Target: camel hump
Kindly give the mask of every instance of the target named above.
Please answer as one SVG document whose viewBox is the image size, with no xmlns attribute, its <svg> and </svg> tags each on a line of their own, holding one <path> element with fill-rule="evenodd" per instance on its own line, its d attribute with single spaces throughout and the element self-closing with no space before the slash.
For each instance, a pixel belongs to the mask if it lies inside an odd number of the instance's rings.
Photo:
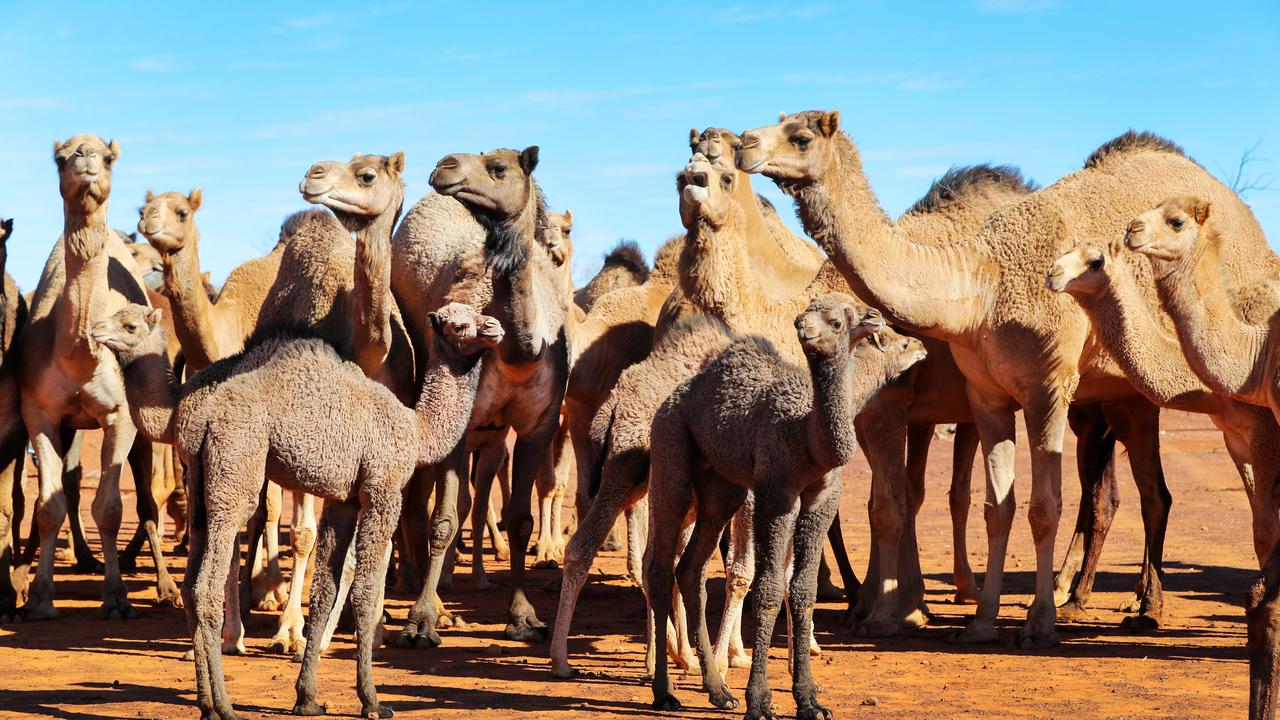
<svg viewBox="0 0 1280 720">
<path fill-rule="evenodd" d="M 313 222 L 329 223 L 330 221 L 337 222 L 327 210 L 314 208 L 295 212 L 287 217 L 282 223 L 280 230 L 277 247 L 285 245 L 296 235 Z"/>
<path fill-rule="evenodd" d="M 1089 155 L 1084 164 L 1084 168 L 1088 169 L 1100 167 L 1112 158 L 1139 151 L 1149 151 L 1168 152 L 1187 157 L 1183 148 L 1170 140 L 1149 131 L 1136 131 L 1132 129 L 1106 142 Z"/>
<path fill-rule="evenodd" d="M 908 209 L 906 214 L 934 212 L 961 201 L 968 195 L 986 188 L 1003 187 L 1017 194 L 1028 194 L 1040 188 L 1034 180 L 1024 176 L 1019 167 L 1011 165 L 991 165 L 986 163 L 967 166 L 952 166 L 932 184 L 924 196 Z"/>
<path fill-rule="evenodd" d="M 649 269 L 639 245 L 634 240 L 620 240 L 617 244 L 606 256 L 603 264 L 605 268 L 614 267 L 624 269 L 636 277 L 640 283 L 646 282 L 649 274 Z"/>
</svg>

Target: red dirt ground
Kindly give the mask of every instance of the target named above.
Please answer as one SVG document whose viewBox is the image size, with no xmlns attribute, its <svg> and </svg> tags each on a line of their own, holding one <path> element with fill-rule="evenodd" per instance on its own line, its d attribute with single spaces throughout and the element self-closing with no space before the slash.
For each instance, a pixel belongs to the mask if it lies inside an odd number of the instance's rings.
<svg viewBox="0 0 1280 720">
<path fill-rule="evenodd" d="M 839 622 L 841 605 L 821 603 L 815 617 L 824 654 L 813 663 L 824 701 L 841 718 L 1215 718 L 1243 716 L 1248 701 L 1242 599 L 1256 572 L 1246 498 L 1217 433 L 1202 416 L 1164 414 L 1164 466 L 1174 499 L 1166 551 L 1166 627 L 1146 636 L 1119 629 L 1119 606 L 1132 590 L 1143 548 L 1136 491 L 1122 460 L 1121 503 L 1103 558 L 1090 622 L 1060 626 L 1064 644 L 1048 652 L 1022 652 L 1000 647 L 955 647 L 944 641 L 972 608 L 949 604 L 950 549 L 946 494 L 950 445 L 937 441 L 920 531 L 929 602 L 937 617 L 932 625 L 909 636 L 886 640 L 853 639 Z M 546 645 L 526 646 L 500 638 L 505 618 L 505 594 L 475 591 L 463 565 L 446 602 L 469 623 L 464 630 L 444 630 L 445 646 L 432 650 L 381 649 L 375 655 L 375 677 L 383 700 L 402 717 L 582 718 L 651 717 L 649 688 L 641 683 L 643 623 L 642 595 L 624 579 L 623 553 L 605 553 L 583 594 L 570 650 L 583 678 L 561 682 L 549 676 Z M 0 627 L 0 718 L 195 718 L 193 665 L 179 660 L 188 645 L 182 611 L 156 605 L 150 562 L 144 556 L 139 573 L 126 578 L 142 617 L 128 622 L 96 619 L 100 577 L 70 574 L 61 562 L 56 578 L 57 621 Z M 247 624 L 249 655 L 225 659 L 229 691 L 244 718 L 267 718 L 289 713 L 298 666 L 281 656 L 262 653 L 274 629 L 275 617 L 257 613 Z M 1018 515 L 1012 536 L 1002 619 L 1009 632 L 1022 622 L 1033 583 L 1034 555 L 1025 513 L 1030 464 L 1023 444 L 1019 446 Z M 356 713 L 351 637 L 340 634 L 320 668 L 321 699 L 333 713 Z M 865 567 L 867 542 L 866 502 L 870 474 L 859 459 L 849 471 L 843 501 L 844 531 L 856 568 Z M 675 717 L 739 717 L 741 711 L 721 712 L 709 707 L 694 676 L 677 676 L 678 694 L 689 709 Z M 1063 518 L 1056 547 L 1060 558 L 1072 528 L 1079 495 L 1068 438 Z M 777 710 L 783 717 L 795 714 L 785 667 L 785 639 L 779 636 L 771 672 Z M 981 479 L 975 476 L 969 538 L 975 569 L 981 572 L 985 556 Z M 532 598 L 543 620 L 551 622 L 558 596 L 542 588 L 558 570 L 532 570 Z M 96 461 L 86 456 L 88 476 L 83 502 L 87 527 Z M 403 619 L 412 598 L 390 597 L 387 604 L 395 622 Z M 132 484 L 127 481 L 125 537 L 132 533 Z M 728 680 L 740 698 L 748 671 L 734 670 Z M 490 577 L 502 582 L 507 572 L 489 557 Z M 169 557 L 170 569 L 180 574 L 184 558 Z M 720 571 L 714 559 L 712 589 L 718 591 Z M 718 615 L 719 592 L 710 605 Z"/>
</svg>

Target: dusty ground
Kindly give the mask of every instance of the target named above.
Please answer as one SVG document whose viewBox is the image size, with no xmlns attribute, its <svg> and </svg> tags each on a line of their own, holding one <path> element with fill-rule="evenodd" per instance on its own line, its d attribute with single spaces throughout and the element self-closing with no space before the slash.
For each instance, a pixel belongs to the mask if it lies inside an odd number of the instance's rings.
<svg viewBox="0 0 1280 720">
<path fill-rule="evenodd" d="M 1136 494 L 1125 466 L 1121 479 L 1122 503 L 1104 553 L 1091 622 L 1061 626 L 1064 643 L 1054 651 L 1029 653 L 998 647 L 955 647 L 944 641 L 971 608 L 949 604 L 950 547 L 946 500 L 950 445 L 939 440 L 920 526 L 929 601 L 937 617 L 933 625 L 910 636 L 888 640 L 855 640 L 839 625 L 839 605 L 821 604 L 816 618 L 824 654 L 814 662 L 816 675 L 838 717 L 929 718 L 1218 718 L 1243 715 L 1248 697 L 1242 598 L 1254 574 L 1246 500 L 1218 435 L 1203 417 L 1166 412 L 1163 457 L 1174 500 L 1166 553 L 1166 628 L 1148 636 L 1120 630 L 1117 607 L 1131 592 L 1143 546 Z M 587 717 L 650 717 L 648 688 L 641 684 L 643 618 L 641 593 L 624 580 L 621 552 L 603 556 L 580 604 L 571 653 L 584 678 L 569 682 L 550 678 L 545 646 L 527 646 L 500 639 L 506 604 L 503 593 L 475 591 L 464 568 L 447 600 L 470 623 L 464 630 L 444 630 L 445 646 L 434 650 L 382 649 L 375 656 L 375 675 L 382 697 L 402 717 Z M 142 617 L 129 623 L 96 619 L 100 578 L 70 574 L 59 564 L 56 602 L 63 615 L 58 621 L 0 628 L 0 717 L 119 718 L 195 717 L 193 666 L 178 659 L 187 647 L 182 611 L 157 606 L 149 562 L 142 558 L 143 569 L 127 579 Z M 276 619 L 259 613 L 248 624 L 250 655 L 226 659 L 227 684 L 244 718 L 287 715 L 298 667 L 282 656 L 262 654 Z M 1021 623 L 1033 581 L 1034 556 L 1025 514 L 1030 462 L 1020 446 L 1019 497 L 1002 617 L 1008 630 Z M 336 713 L 357 712 L 351 642 L 341 635 L 320 670 L 322 700 Z M 843 503 L 845 532 L 856 567 L 866 566 L 868 472 L 860 459 L 849 471 Z M 678 677 L 679 694 L 689 708 L 680 717 L 739 717 L 712 709 L 698 690 L 697 677 Z M 975 568 L 981 572 L 985 550 L 980 478 L 975 478 L 969 538 Z M 772 675 L 777 710 L 786 717 L 795 713 L 781 647 L 775 647 Z M 1080 491 L 1068 461 L 1058 551 L 1060 557 L 1071 529 Z M 546 622 L 553 617 L 557 594 L 542 589 L 559 571 L 534 569 L 532 599 Z M 403 619 L 411 598 L 391 597 L 391 616 Z M 728 679 L 739 695 L 748 677 L 745 670 L 735 670 Z M 132 518 L 132 485 L 127 481 L 126 511 Z M 711 606 L 719 611 L 717 566 Z M 180 573 L 184 559 L 170 556 L 170 569 Z M 91 490 L 82 502 L 88 526 Z M 490 575 L 503 581 L 505 569 Z"/>
</svg>

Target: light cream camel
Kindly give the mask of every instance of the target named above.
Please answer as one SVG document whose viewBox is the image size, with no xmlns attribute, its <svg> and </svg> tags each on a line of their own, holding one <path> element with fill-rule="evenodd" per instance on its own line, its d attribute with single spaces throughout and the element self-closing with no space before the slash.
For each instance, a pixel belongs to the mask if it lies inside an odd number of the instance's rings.
<svg viewBox="0 0 1280 720">
<path fill-rule="evenodd" d="M 46 619 L 58 616 L 53 603 L 54 542 L 68 509 L 62 483 L 62 427 L 104 429 L 101 479 L 91 508 L 103 543 L 105 572 L 100 616 L 135 618 L 121 574 L 116 544 L 121 516 L 119 481 L 123 463 L 128 456 L 134 477 L 140 479 L 140 499 L 149 500 L 151 447 L 144 441 L 134 443 L 136 431 L 128 415 L 120 371 L 113 357 L 92 343 L 88 335 L 94 318 L 109 314 L 127 302 L 147 303 L 144 288 L 126 243 L 107 224 L 107 210 L 114 163 L 121 153 L 117 142 L 105 143 L 93 135 L 78 135 L 65 142 L 55 142 L 54 155 L 64 207 L 64 233 L 50 255 L 32 300 L 30 324 L 25 328 L 17 360 L 23 418 L 38 460 L 40 493 L 36 516 L 40 537 L 40 554 L 36 577 L 22 612 L 27 619 Z M 141 522 L 146 525 L 157 573 L 159 599 L 179 603 L 177 588 L 165 567 L 151 503 L 146 501 Z"/>
<path fill-rule="evenodd" d="M 1043 269 L 1069 247 L 1074 237 L 1100 235 L 1178 183 L 1216 183 L 1207 173 L 1158 138 L 1130 133 L 1098 149 L 1080 171 L 994 214 L 969 241 L 938 246 L 914 242 L 888 223 L 863 173 L 857 147 L 840 129 L 837 112 L 814 111 L 783 117 L 779 123 L 745 133 L 738 162 L 743 169 L 766 174 L 797 201 L 802 222 L 859 296 L 899 325 L 949 342 L 965 377 L 986 460 L 989 566 L 976 617 L 956 638 L 959 642 L 989 642 L 999 638 L 994 622 L 999 610 L 1005 551 L 1015 508 L 1012 493 L 1015 410 L 1022 408 L 1032 448 L 1033 483 L 1029 517 L 1036 546 L 1037 569 L 1035 598 L 1018 641 L 1025 648 L 1056 644 L 1052 551 L 1061 509 L 1061 449 L 1069 405 L 1118 399 L 1138 394 L 1098 343 L 1090 342 L 1087 318 L 1077 306 L 1045 289 Z M 1156 456 L 1141 459 L 1149 472 L 1158 472 Z"/>
<path fill-rule="evenodd" d="M 921 341 L 888 332 L 878 312 L 863 314 L 860 304 L 848 295 L 836 294 L 816 298 L 793 322 L 807 361 L 807 372 L 787 361 L 772 342 L 757 336 L 740 337 L 702 371 L 678 386 L 658 409 L 653 421 L 653 459 L 650 495 L 649 542 L 645 556 L 645 584 L 656 627 L 666 626 L 676 575 L 703 670 L 703 685 L 713 704 L 725 710 L 738 707 L 713 660 L 705 617 L 707 564 L 725 527 L 751 490 L 754 495 L 754 532 L 759 569 L 753 585 L 757 626 L 746 717 L 766 717 L 772 712 L 766 671 L 774 621 L 787 595 L 794 638 L 793 687 L 800 718 L 830 718 L 830 711 L 818 705 L 808 654 L 817 581 L 818 560 L 840 497 L 839 468 L 851 461 L 857 446 L 853 418 L 876 391 L 926 355 Z M 666 668 L 665 635 L 659 634 L 653 690 L 656 710 L 679 709 Z M 696 517 L 692 535 L 675 568 L 678 533 L 673 531 L 692 516 Z M 785 566 L 794 546 L 794 571 L 788 593 Z M 859 341 L 882 330 L 892 337 L 866 342 Z"/>
<path fill-rule="evenodd" d="M 556 431 L 569 366 L 565 290 L 547 253 L 538 250 L 536 237 L 546 218 L 545 202 L 532 174 L 538 162 L 537 146 L 520 151 L 501 149 L 481 155 L 451 154 L 439 160 L 430 180 L 436 193 L 428 194 L 407 213 L 392 241 L 391 284 L 419 353 L 431 339 L 425 312 L 447 300 L 464 301 L 499 319 L 508 334 L 486 367 L 468 431 L 507 426 L 517 434 L 512 466 L 512 498 L 504 512 L 510 550 L 512 594 L 505 633 L 510 639 L 537 640 L 550 635 L 526 596 L 524 559 L 532 531 L 530 499 L 536 477 L 551 461 L 549 450 Z M 468 438 L 436 469 L 436 495 L 430 537 L 430 564 L 423 590 L 396 642 L 402 646 L 436 645 L 441 641 L 435 629 L 438 599 L 437 588 L 458 529 L 458 495 L 473 438 Z M 476 487 L 477 497 L 488 497 L 489 487 Z M 456 288 L 460 279 L 470 276 L 470 281 Z"/>
<path fill-rule="evenodd" d="M 431 315 L 438 337 L 416 406 L 411 408 L 320 339 L 271 330 L 249 340 L 244 351 L 211 366 L 180 387 L 173 379 L 157 310 L 130 304 L 94 327 L 92 338 L 115 353 L 126 374 L 132 413 L 142 433 L 158 441 L 175 442 L 190 469 L 193 507 L 191 566 L 183 585 L 196 653 L 197 699 L 203 717 L 231 720 L 237 717 L 226 692 L 217 640 L 223 613 L 221 587 L 234 552 L 238 530 L 253 511 L 266 473 L 279 483 L 326 498 L 311 602 L 313 613 L 306 652 L 296 687 L 295 715 L 322 715 L 326 708 L 316 702 L 316 674 L 322 635 L 335 606 L 336 578 L 341 576 L 347 549 L 355 539 L 356 571 L 351 595 L 357 620 L 357 690 L 365 717 L 392 717 L 392 711 L 379 705 L 371 674 L 371 658 L 387 559 L 405 488 L 415 467 L 437 462 L 451 450 L 465 430 L 481 373 L 480 357 L 502 339 L 499 322 L 463 305 L 450 305 Z"/>
<path fill-rule="evenodd" d="M 12 237 L 14 222 L 11 218 L 0 220 L 0 624 L 11 622 L 18 618 L 18 594 L 13 585 L 11 573 L 20 539 L 18 533 L 23 518 L 24 504 L 21 482 L 26 455 L 27 433 L 22 421 L 14 345 L 26 322 L 27 309 L 25 300 L 11 276 L 5 270 L 7 259 L 7 243 Z"/>
<path fill-rule="evenodd" d="M 629 240 L 622 240 L 606 255 L 601 268 L 586 285 L 575 291 L 573 297 L 575 304 L 585 312 L 589 313 L 597 300 L 606 294 L 619 289 L 641 285 L 647 281 L 650 271 L 643 254 L 637 243 Z"/>
<path fill-rule="evenodd" d="M 1187 364 L 1172 326 L 1163 314 L 1147 264 L 1122 251 L 1121 236 L 1117 233 L 1111 240 L 1088 239 L 1053 262 L 1046 277 L 1050 289 L 1072 295 L 1088 315 L 1096 335 L 1118 361 L 1136 388 L 1153 402 L 1163 407 L 1207 414 L 1223 434 L 1225 445 L 1242 476 L 1252 510 L 1255 551 L 1260 564 L 1265 561 L 1276 536 L 1277 523 L 1269 484 L 1255 479 L 1275 477 L 1280 470 L 1280 428 L 1265 410 L 1208 390 Z M 1161 542 L 1168 511 L 1167 496 L 1151 506 L 1164 510 L 1152 525 L 1157 526 L 1160 537 L 1148 538 L 1147 560 L 1144 564 L 1138 613 L 1129 624 L 1141 627 L 1157 627 L 1161 619 L 1160 574 Z M 1059 610 L 1060 616 L 1078 614 L 1083 608 L 1075 602 Z M 1155 488 L 1138 488 L 1143 495 L 1151 494 Z M 1090 547 L 1091 554 L 1101 549 Z"/>
</svg>

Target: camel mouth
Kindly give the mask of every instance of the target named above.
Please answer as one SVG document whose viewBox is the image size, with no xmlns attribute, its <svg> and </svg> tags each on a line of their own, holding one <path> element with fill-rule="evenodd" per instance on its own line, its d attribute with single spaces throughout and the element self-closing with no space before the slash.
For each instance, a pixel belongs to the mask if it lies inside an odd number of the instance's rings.
<svg viewBox="0 0 1280 720">
<path fill-rule="evenodd" d="M 452 196 L 465 189 L 465 180 L 457 180 L 452 182 L 432 182 L 432 187 L 438 194 Z"/>
<path fill-rule="evenodd" d="M 768 159 L 763 158 L 751 163 L 741 163 L 739 167 L 742 171 L 751 174 L 756 174 L 761 173 L 768 164 Z"/>
<path fill-rule="evenodd" d="M 1064 270 L 1055 264 L 1047 273 L 1045 283 L 1046 287 L 1052 291 L 1061 293 L 1065 290 L 1068 280 L 1066 279 Z"/>
<path fill-rule="evenodd" d="M 314 204 L 319 202 L 325 198 L 337 185 L 331 183 L 321 188 L 313 185 L 310 179 L 304 179 L 299 185 L 299 190 L 305 200 Z"/>
</svg>

